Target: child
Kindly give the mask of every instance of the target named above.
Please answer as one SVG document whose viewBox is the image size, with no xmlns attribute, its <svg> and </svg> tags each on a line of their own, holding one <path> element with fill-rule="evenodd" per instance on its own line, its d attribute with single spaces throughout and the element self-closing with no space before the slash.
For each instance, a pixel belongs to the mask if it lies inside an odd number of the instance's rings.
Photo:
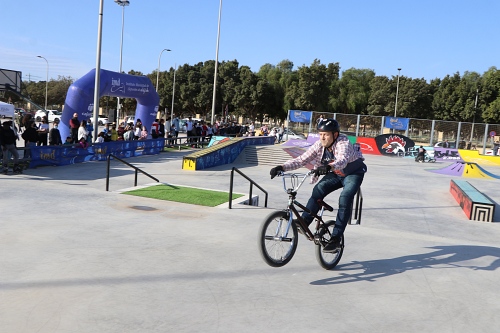
<svg viewBox="0 0 500 333">
<path fill-rule="evenodd" d="M 79 141 L 75 146 L 75 148 L 88 148 L 89 146 L 90 145 L 86 142 L 86 138 L 82 137 L 82 139 L 81 137 Z"/>
<path fill-rule="evenodd" d="M 95 142 L 96 143 L 104 143 L 105 141 L 104 136 L 105 138 L 105 134 L 103 131 L 99 133 L 97 138 Z"/>
<path fill-rule="evenodd" d="M 68 136 L 66 139 L 66 142 L 65 140 L 64 145 L 72 145 L 73 143 L 72 136 Z"/>
</svg>

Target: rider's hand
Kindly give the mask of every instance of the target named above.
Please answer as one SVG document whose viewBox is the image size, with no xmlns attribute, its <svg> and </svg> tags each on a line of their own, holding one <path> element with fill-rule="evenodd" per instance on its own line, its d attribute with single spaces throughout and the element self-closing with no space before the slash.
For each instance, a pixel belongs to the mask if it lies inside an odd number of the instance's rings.
<svg viewBox="0 0 500 333">
<path fill-rule="evenodd" d="M 331 166 L 329 165 L 322 165 L 315 169 L 314 171 L 314 175 L 317 176 L 321 175 L 325 175 L 327 174 L 330 169 L 331 171 Z"/>
<path fill-rule="evenodd" d="M 284 171 L 283 167 L 280 165 L 275 167 L 270 170 L 271 179 L 275 178 L 278 173 Z"/>
</svg>

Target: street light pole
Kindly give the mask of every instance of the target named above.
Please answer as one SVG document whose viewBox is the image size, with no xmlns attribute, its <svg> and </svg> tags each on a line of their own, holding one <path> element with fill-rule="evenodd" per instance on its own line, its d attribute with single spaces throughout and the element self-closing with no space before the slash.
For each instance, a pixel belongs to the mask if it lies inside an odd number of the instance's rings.
<svg viewBox="0 0 500 333">
<path fill-rule="evenodd" d="M 173 85 L 172 100 L 171 115 L 170 120 L 170 124 L 172 124 L 174 108 L 175 89 L 176 69 L 176 63 L 174 66 L 174 72 Z"/>
<path fill-rule="evenodd" d="M 394 116 L 396 119 L 397 113 L 397 104 L 398 100 L 399 84 L 399 79 L 401 68 L 398 68 L 397 85 L 397 90 L 396 94 L 395 107 Z"/>
<path fill-rule="evenodd" d="M 163 49 L 160 53 L 158 59 L 157 77 L 156 80 L 156 92 L 158 92 L 159 75 L 160 69 L 160 62 L 161 56 L 164 51 L 170 52 L 172 50 L 168 49 Z"/>
<path fill-rule="evenodd" d="M 470 138 L 470 140 L 469 140 L 471 143 L 472 144 L 473 135 L 475 122 L 475 118 L 477 110 L 478 94 L 478 88 L 476 91 L 476 95 L 474 108 L 474 112 L 472 126 Z"/>
<path fill-rule="evenodd" d="M 122 71 L 122 59 L 123 45 L 124 25 L 124 14 L 125 6 L 129 6 L 130 2 L 129 0 L 114 0 L 118 5 L 122 7 L 122 26 L 121 33 L 120 54 L 120 60 L 119 73 L 123 72 Z M 119 124 L 121 106 L 120 101 L 120 97 L 118 97 L 117 100 L 117 116 L 116 123 Z"/>
<path fill-rule="evenodd" d="M 216 51 L 215 68 L 214 75 L 213 94 L 212 109 L 211 122 L 212 126 L 214 123 L 215 112 L 216 92 L 217 77 L 218 59 L 219 48 L 220 32 L 221 12 L 222 8 L 222 0 L 220 0 L 219 12 L 218 19 L 218 30 L 216 47 Z"/>
<path fill-rule="evenodd" d="M 47 65 L 46 68 L 46 84 L 45 101 L 45 110 L 47 110 L 47 105 L 48 87 L 48 78 L 49 68 L 49 64 L 46 58 L 42 56 L 38 55 L 37 57 L 41 58 L 45 60 Z"/>
</svg>

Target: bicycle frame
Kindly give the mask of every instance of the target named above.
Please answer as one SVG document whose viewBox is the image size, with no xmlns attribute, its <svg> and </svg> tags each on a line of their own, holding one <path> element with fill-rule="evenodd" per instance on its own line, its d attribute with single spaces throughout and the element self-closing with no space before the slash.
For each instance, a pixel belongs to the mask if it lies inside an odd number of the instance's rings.
<svg viewBox="0 0 500 333">
<path fill-rule="evenodd" d="M 325 208 L 325 206 L 329 208 L 328 210 L 334 210 L 324 202 L 317 202 L 320 204 L 321 208 L 318 214 L 313 214 L 302 204 L 296 200 L 297 191 L 298 191 L 306 179 L 314 173 L 311 171 L 305 174 L 300 182 L 294 187 L 294 181 L 298 180 L 299 174 L 287 174 L 282 172 L 278 175 L 283 177 L 283 186 L 285 191 L 289 196 L 288 202 L 286 210 L 289 214 L 289 219 L 285 234 L 287 236 L 294 217 L 295 216 L 301 228 L 305 233 L 306 238 L 311 241 L 315 241 L 317 244 L 315 234 L 312 233 L 308 227 L 305 221 L 299 213 L 296 207 L 297 206 L 313 216 L 313 222 L 316 221 L 315 231 L 318 232 L 320 228 L 321 224 L 325 224 L 322 218 Z M 292 179 L 292 188 L 286 188 L 286 178 Z M 328 228 L 324 228 L 325 231 L 329 233 Z"/>
</svg>

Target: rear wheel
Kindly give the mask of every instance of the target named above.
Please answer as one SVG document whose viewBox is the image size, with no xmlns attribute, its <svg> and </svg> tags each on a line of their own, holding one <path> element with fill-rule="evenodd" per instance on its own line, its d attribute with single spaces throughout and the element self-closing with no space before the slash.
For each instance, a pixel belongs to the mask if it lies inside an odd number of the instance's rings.
<svg viewBox="0 0 500 333">
<path fill-rule="evenodd" d="M 340 261 L 343 253 L 344 247 L 344 237 L 342 234 L 340 242 L 340 247 L 336 251 L 331 253 L 327 253 L 323 252 L 323 248 L 329 241 L 334 228 L 335 221 L 326 221 L 323 228 L 328 228 L 323 230 L 318 238 L 319 243 L 316 247 L 316 258 L 318 262 L 324 269 L 329 270 L 334 269 Z"/>
<path fill-rule="evenodd" d="M 289 219 L 287 213 L 283 211 L 277 211 L 268 215 L 262 224 L 259 234 L 259 249 L 262 257 L 266 263 L 273 267 L 280 267 L 286 265 L 292 258 L 296 250 L 298 243 L 298 233 L 296 224 L 292 222 L 288 231 L 287 231 Z"/>
</svg>

